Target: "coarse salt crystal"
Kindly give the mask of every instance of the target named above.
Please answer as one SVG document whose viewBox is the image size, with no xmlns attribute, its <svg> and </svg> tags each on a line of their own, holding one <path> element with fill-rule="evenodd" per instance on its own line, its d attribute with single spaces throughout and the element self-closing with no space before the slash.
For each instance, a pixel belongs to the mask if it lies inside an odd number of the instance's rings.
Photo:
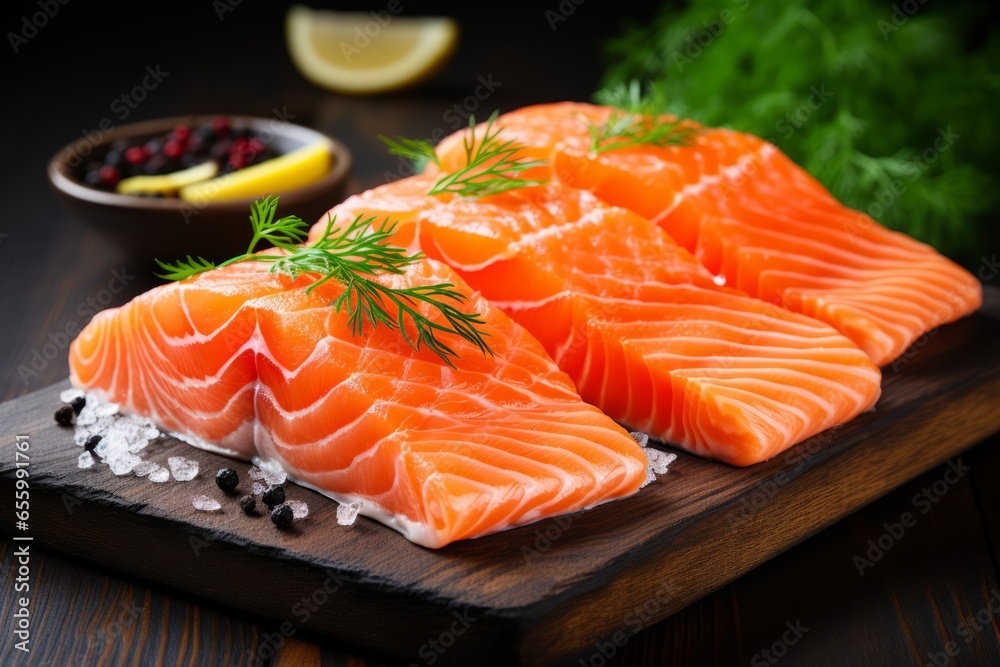
<svg viewBox="0 0 1000 667">
<path fill-rule="evenodd" d="M 118 414 L 119 409 L 119 405 L 115 403 L 102 403 L 97 406 L 95 410 L 96 417 L 101 417 L 110 416 Z"/>
<path fill-rule="evenodd" d="M 82 390 L 71 388 L 61 392 L 59 398 L 64 403 L 70 403 L 78 398 L 86 396 Z"/>
<path fill-rule="evenodd" d="M 199 471 L 199 464 L 195 461 L 178 456 L 178 457 L 168 457 L 168 465 L 173 476 L 178 481 L 189 481 L 195 478 Z"/>
<path fill-rule="evenodd" d="M 149 480 L 155 483 L 164 483 L 168 481 L 170 477 L 170 473 L 167 469 L 162 467 L 163 466 L 156 465 L 154 469 L 149 472 L 148 477 Z"/>
<path fill-rule="evenodd" d="M 278 464 L 271 462 L 264 462 L 260 467 L 262 474 L 263 481 L 269 485 L 283 485 L 287 479 L 287 475 L 283 469 Z"/>
<path fill-rule="evenodd" d="M 337 511 L 337 518 L 338 524 L 346 526 L 352 525 L 355 521 L 362 507 L 362 502 L 351 502 L 353 503 L 339 505 Z"/>
<path fill-rule="evenodd" d="M 655 473 L 659 475 L 667 473 L 669 465 L 677 458 L 677 454 L 671 453 L 666 453 L 656 449 L 651 448 L 647 450 L 650 466 Z"/>
<path fill-rule="evenodd" d="M 94 458 L 90 452 L 84 451 L 79 455 L 78 460 L 78 468 L 83 469 L 87 469 L 92 468 L 95 462 Z"/>
<path fill-rule="evenodd" d="M 673 461 L 677 459 L 677 455 L 673 453 L 666 453 L 652 447 L 644 449 L 647 455 L 647 465 L 645 479 L 640 488 L 644 487 L 656 480 L 657 476 L 667 473 L 670 465 Z"/>
<path fill-rule="evenodd" d="M 647 447 L 649 439 L 648 434 L 640 432 L 631 432 L 630 434 L 636 442 L 640 447 Z"/>
<path fill-rule="evenodd" d="M 197 510 L 207 512 L 217 511 L 221 509 L 221 504 L 216 500 L 210 497 L 203 495 L 193 497 L 192 502 L 193 507 Z"/>
<path fill-rule="evenodd" d="M 137 464 L 141 463 L 142 459 L 135 455 L 126 452 L 115 455 L 107 460 L 109 467 L 114 474 L 120 476 L 131 474 Z"/>
<path fill-rule="evenodd" d="M 292 510 L 294 519 L 299 520 L 308 516 L 309 510 L 308 505 L 304 502 L 296 500 L 287 500 L 286 503 Z M 338 510 L 338 520 L 339 518 L 339 508 Z"/>
<path fill-rule="evenodd" d="M 259 496 L 263 494 L 266 489 L 266 487 L 263 483 L 259 482 L 254 482 L 252 486 L 252 494 L 255 496 Z"/>
<path fill-rule="evenodd" d="M 156 470 L 160 468 L 160 466 L 153 462 L 144 460 L 135 466 L 133 473 L 138 477 L 145 477 Z"/>
</svg>

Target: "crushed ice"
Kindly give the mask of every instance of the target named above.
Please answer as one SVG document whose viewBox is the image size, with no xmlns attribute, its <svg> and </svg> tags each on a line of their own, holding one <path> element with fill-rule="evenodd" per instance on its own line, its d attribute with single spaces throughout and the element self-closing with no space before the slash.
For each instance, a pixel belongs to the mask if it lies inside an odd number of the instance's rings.
<svg viewBox="0 0 1000 667">
<path fill-rule="evenodd" d="M 205 495 L 202 495 L 192 498 L 192 506 L 197 510 L 207 512 L 211 512 L 220 510 L 222 506 L 217 500 Z"/>
<path fill-rule="evenodd" d="M 287 500 L 285 504 L 289 506 L 292 510 L 294 520 L 300 520 L 308 516 L 309 512 L 308 505 L 304 502 L 296 500 Z M 338 521 L 340 517 L 340 512 L 338 507 Z M 360 510 L 360 503 L 359 508 Z"/>
<path fill-rule="evenodd" d="M 652 447 L 648 447 L 649 435 L 639 432 L 632 432 L 630 434 L 644 451 L 647 457 L 647 465 L 645 479 L 640 488 L 644 487 L 657 480 L 657 475 L 662 475 L 668 472 L 670 464 L 677 459 L 677 454 L 671 453 L 667 453 Z"/>
<path fill-rule="evenodd" d="M 168 464 L 173 477 L 178 481 L 189 481 L 195 478 L 199 471 L 199 466 L 198 462 L 181 456 L 168 457 Z"/>
<path fill-rule="evenodd" d="M 353 503 L 339 505 L 337 511 L 337 521 L 339 525 L 350 526 L 354 523 L 362 507 L 362 502 L 351 502 Z"/>
</svg>

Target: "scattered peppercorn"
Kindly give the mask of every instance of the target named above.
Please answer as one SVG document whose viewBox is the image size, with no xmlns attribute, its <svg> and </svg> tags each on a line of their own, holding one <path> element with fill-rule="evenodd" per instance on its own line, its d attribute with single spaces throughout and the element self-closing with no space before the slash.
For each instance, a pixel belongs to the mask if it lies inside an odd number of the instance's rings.
<svg viewBox="0 0 1000 667">
<path fill-rule="evenodd" d="M 79 415 L 82 410 L 86 404 L 86 400 L 84 396 L 80 396 L 71 401 L 70 405 L 76 415 Z"/>
<path fill-rule="evenodd" d="M 248 515 L 255 515 L 257 512 L 255 498 L 251 495 L 243 495 L 238 502 L 243 512 Z"/>
<path fill-rule="evenodd" d="M 87 440 L 84 445 L 85 450 L 92 453 L 95 451 L 96 447 L 102 440 L 102 435 L 92 435 Z"/>
<path fill-rule="evenodd" d="M 291 507 L 285 504 L 280 504 L 272 510 L 270 515 L 273 523 L 279 528 L 286 529 L 291 527 L 294 522 L 294 515 Z"/>
<path fill-rule="evenodd" d="M 236 488 L 239 482 L 239 478 L 237 473 L 234 469 L 228 468 L 223 468 L 218 471 L 215 477 L 216 483 L 220 489 L 227 493 L 232 493 Z"/>
<path fill-rule="evenodd" d="M 64 405 L 57 409 L 54 416 L 57 423 L 61 426 L 68 426 L 72 425 L 75 413 L 73 407 L 69 405 Z"/>
<path fill-rule="evenodd" d="M 262 496 L 262 500 L 267 507 L 272 508 L 285 502 L 285 493 L 283 487 L 276 485 L 270 485 L 264 492 Z"/>
</svg>

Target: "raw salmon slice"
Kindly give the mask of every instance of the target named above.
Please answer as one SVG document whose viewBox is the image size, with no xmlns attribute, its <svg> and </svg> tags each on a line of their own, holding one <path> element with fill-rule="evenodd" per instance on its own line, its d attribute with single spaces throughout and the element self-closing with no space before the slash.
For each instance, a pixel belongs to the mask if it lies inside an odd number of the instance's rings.
<svg viewBox="0 0 1000 667">
<path fill-rule="evenodd" d="M 128 411 L 146 416 L 195 445 L 234 456 L 278 462 L 292 478 L 342 502 L 362 501 L 362 511 L 428 548 L 571 512 L 635 493 L 646 477 L 646 455 L 627 432 L 578 396 L 572 384 L 529 333 L 469 288 L 446 265 L 424 260 L 402 275 L 377 278 L 395 287 L 452 282 L 470 299 L 463 307 L 482 313 L 494 357 L 486 357 L 470 342 L 450 335 L 445 342 L 459 355 L 453 370 L 427 348 L 415 352 L 398 333 L 383 327 L 354 337 L 346 315 L 328 306 L 343 290 L 331 281 L 306 295 L 307 276 L 294 281 L 270 273 L 260 263 L 239 263 L 151 290 L 122 307 L 99 313 L 71 346 L 70 363 L 74 386 L 98 390 Z M 441 324 L 441 313 L 423 303 L 421 313 Z"/>
<path fill-rule="evenodd" d="M 975 277 L 931 248 L 905 235 L 885 228 L 863 213 L 843 206 L 812 177 L 771 144 L 752 135 L 724 129 L 702 128 L 687 146 L 640 146 L 593 153 L 590 126 L 604 123 L 612 109 L 585 104 L 561 103 L 524 108 L 499 117 L 505 138 L 517 138 L 531 155 L 549 160 L 551 174 L 568 185 L 589 190 L 610 204 L 626 207 L 658 223 L 712 272 L 725 278 L 727 284 L 762 299 L 827 322 L 853 340 L 880 366 L 892 362 L 925 332 L 974 312 L 982 303 L 981 285 Z M 463 164 L 462 132 L 445 139 L 437 149 L 446 170 Z"/>
<path fill-rule="evenodd" d="M 435 177 L 428 174 L 397 181 L 351 198 L 331 212 L 341 218 L 368 215 L 400 221 L 398 240 L 449 263 L 476 289 L 532 332 L 575 383 L 582 396 L 619 422 L 702 456 L 742 466 L 768 459 L 807 437 L 848 420 L 873 406 L 880 394 L 880 372 L 857 346 L 826 324 L 715 284 L 713 276 L 661 229 L 629 210 L 605 205 L 591 193 L 554 183 L 474 200 L 426 195 Z M 325 223 L 319 223 L 312 234 L 321 233 Z"/>
</svg>

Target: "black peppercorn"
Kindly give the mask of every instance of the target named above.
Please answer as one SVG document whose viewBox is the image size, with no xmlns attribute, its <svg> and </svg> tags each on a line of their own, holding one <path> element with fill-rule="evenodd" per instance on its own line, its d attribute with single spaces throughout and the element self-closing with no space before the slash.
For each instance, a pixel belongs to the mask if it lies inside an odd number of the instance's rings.
<svg viewBox="0 0 1000 667">
<path fill-rule="evenodd" d="M 278 528 L 290 528 L 294 522 L 294 516 L 291 507 L 285 504 L 280 504 L 271 511 L 271 520 Z"/>
<path fill-rule="evenodd" d="M 57 409 L 54 416 L 57 423 L 61 426 L 68 426 L 72 425 L 75 414 L 73 407 L 69 405 L 64 405 Z"/>
<path fill-rule="evenodd" d="M 102 439 L 102 435 L 91 435 L 87 440 L 84 445 L 85 450 L 92 453 L 95 451 L 96 446 L 100 443 Z"/>
<path fill-rule="evenodd" d="M 218 471 L 215 477 L 216 483 L 220 489 L 227 493 L 232 493 L 236 488 L 239 482 L 239 478 L 237 472 L 230 468 L 223 468 Z"/>
<path fill-rule="evenodd" d="M 70 404 L 76 415 L 79 415 L 82 410 L 86 404 L 86 400 L 84 396 L 79 396 L 73 400 Z"/>
<path fill-rule="evenodd" d="M 262 496 L 262 500 L 267 507 L 272 508 L 284 502 L 285 498 L 285 493 L 283 487 L 276 485 L 270 485 L 265 491 Z"/>
<path fill-rule="evenodd" d="M 256 499 L 251 495 L 243 495 L 238 502 L 243 512 L 248 515 L 256 514 Z"/>
</svg>

